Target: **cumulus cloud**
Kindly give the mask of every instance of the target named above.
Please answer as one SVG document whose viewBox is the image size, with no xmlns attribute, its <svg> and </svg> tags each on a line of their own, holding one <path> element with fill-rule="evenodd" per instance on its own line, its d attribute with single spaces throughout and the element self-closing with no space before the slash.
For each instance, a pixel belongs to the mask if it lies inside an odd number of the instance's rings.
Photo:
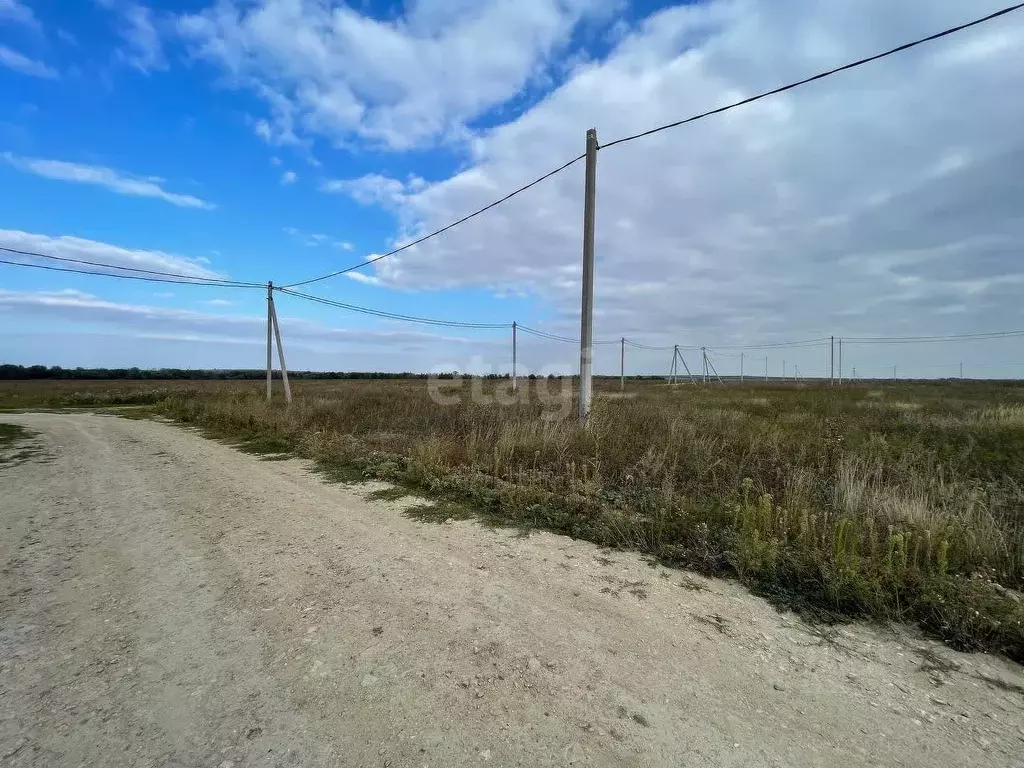
<svg viewBox="0 0 1024 768">
<path fill-rule="evenodd" d="M 27 76 L 45 79 L 59 79 L 59 73 L 43 62 L 32 59 L 19 52 L 4 45 L 0 45 L 0 66 L 3 66 Z"/>
<path fill-rule="evenodd" d="M 1018 253 L 1024 234 L 1019 173 L 1024 157 L 1024 100 L 1009 97 L 1024 79 L 1024 14 L 1017 14 L 943 41 L 693 124 L 598 153 L 596 333 L 616 338 L 623 334 L 664 342 L 739 343 L 836 334 L 940 333 L 1014 327 L 1024 322 L 1017 284 L 1024 272 Z M 654 14 L 623 33 L 606 58 L 582 64 L 538 105 L 474 140 L 472 162 L 453 177 L 412 190 L 399 181 L 374 176 L 329 187 L 398 211 L 395 246 L 444 225 L 583 151 L 585 129 L 596 125 L 604 142 L 732 101 L 980 15 L 991 8 L 925 0 L 896 4 L 883 1 L 733 0 L 680 6 Z M 552 326 L 572 335 L 578 329 L 583 166 L 578 164 L 507 203 L 435 239 L 378 263 L 375 275 L 388 286 L 438 289 L 469 286 L 522 292 L 545 299 L 555 310 Z"/>
<path fill-rule="evenodd" d="M 378 204 L 390 208 L 401 208 L 407 201 L 409 196 L 424 189 L 427 185 L 424 180 L 414 175 L 403 181 L 374 173 L 357 178 L 328 180 L 321 184 L 320 190 L 324 192 L 346 194 L 362 205 L 371 205 Z"/>
<path fill-rule="evenodd" d="M 294 143 L 297 127 L 343 141 L 355 135 L 399 150 L 466 133 L 469 122 L 522 93 L 524 88 L 547 79 L 558 55 L 568 50 L 573 32 L 582 22 L 614 14 L 619 4 L 589 0 L 487 0 L 482 3 L 425 1 L 407 4 L 403 16 L 385 21 L 369 17 L 343 3 L 318 0 L 224 0 L 203 11 L 178 18 L 178 29 L 192 47 L 194 54 L 220 66 L 239 86 L 254 89 L 270 106 L 271 116 L 256 124 L 256 131 L 271 143 Z"/>
<path fill-rule="evenodd" d="M 159 199 L 180 207 L 214 210 L 215 205 L 192 195 L 167 192 L 161 185 L 165 180 L 158 177 L 137 177 L 125 175 L 118 171 L 105 167 L 40 158 L 24 157 L 7 152 L 1 155 L 6 162 L 20 170 L 50 179 L 102 186 L 113 192 L 124 195 Z"/>
<path fill-rule="evenodd" d="M 201 260 L 154 250 L 130 249 L 119 246 L 72 236 L 52 236 L 15 230 L 0 230 L 0 247 L 28 253 L 37 253 L 66 258 L 132 268 L 166 272 L 200 278 L 220 278 L 224 276 L 204 266 Z M 35 263 L 61 266 L 52 260 L 38 259 L 18 253 L 17 259 Z M 75 269 L 94 270 L 101 268 L 83 264 L 71 264 Z"/>
<path fill-rule="evenodd" d="M 296 182 L 298 177 L 296 173 L 290 170 L 284 172 L 281 177 L 280 181 L 282 185 L 290 185 Z"/>
</svg>

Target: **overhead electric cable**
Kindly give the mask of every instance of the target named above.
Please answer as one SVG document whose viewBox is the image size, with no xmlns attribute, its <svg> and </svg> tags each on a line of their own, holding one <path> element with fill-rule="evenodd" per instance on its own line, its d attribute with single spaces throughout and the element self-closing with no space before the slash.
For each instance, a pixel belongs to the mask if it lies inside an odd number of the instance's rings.
<svg viewBox="0 0 1024 768">
<path fill-rule="evenodd" d="M 600 149 L 607 149 L 613 146 L 631 141 L 731 110 L 798 87 L 890 56 L 982 24 L 1024 8 L 1024 3 L 1019 3 L 1002 9 L 980 18 L 946 29 L 942 31 L 901 45 L 883 52 L 828 70 L 800 80 L 715 109 L 602 144 Z"/>
<path fill-rule="evenodd" d="M 164 278 L 176 278 L 181 280 L 202 281 L 209 283 L 228 283 L 249 288 L 266 288 L 265 284 L 219 278 L 205 278 L 201 275 L 195 274 L 181 274 L 177 272 L 166 272 L 155 269 L 144 269 L 133 266 L 123 266 L 119 264 L 110 264 L 99 261 L 87 261 L 83 259 L 76 259 L 66 256 L 55 256 L 45 253 L 38 253 L 34 251 L 25 251 L 0 245 L 0 251 L 40 259 L 48 259 L 76 264 L 84 264 L 101 267 L 105 269 L 122 269 L 126 271 L 158 275 Z M 99 272 L 84 270 L 88 274 L 101 274 Z"/>
<path fill-rule="evenodd" d="M 496 200 L 449 224 L 390 251 L 386 253 L 378 255 L 352 266 L 313 278 L 285 285 L 284 288 L 294 288 L 345 274 L 399 253 L 445 232 L 499 205 L 564 170 L 585 157 L 584 153 Z"/>
<path fill-rule="evenodd" d="M 496 329 L 511 328 L 511 323 L 480 323 L 444 320 L 407 315 L 364 307 L 313 295 L 284 288 L 274 288 L 282 293 L 324 305 L 378 317 L 428 325 L 448 327 L 456 327 L 478 329 Z"/>
<path fill-rule="evenodd" d="M 184 285 L 233 288 L 266 288 L 266 286 L 252 283 L 206 281 L 188 277 L 181 279 L 162 278 L 131 274 L 106 273 L 97 271 L 11 261 L 0 259 L 0 264 L 59 272 L 150 282 Z"/>
</svg>

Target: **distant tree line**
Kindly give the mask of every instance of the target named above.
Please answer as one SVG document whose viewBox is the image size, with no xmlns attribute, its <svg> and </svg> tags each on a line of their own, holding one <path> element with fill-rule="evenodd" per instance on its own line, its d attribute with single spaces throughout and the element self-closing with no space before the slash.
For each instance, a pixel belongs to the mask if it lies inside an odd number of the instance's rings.
<svg viewBox="0 0 1024 768">
<path fill-rule="evenodd" d="M 124 368 L 64 368 L 60 366 L 45 366 L 41 365 L 25 366 L 0 363 L 0 380 L 82 379 L 97 380 L 259 380 L 265 378 L 266 370 L 252 369 L 189 369 L 167 368 L 156 369 Z M 289 371 L 289 377 L 296 379 L 385 379 L 426 378 L 428 374 L 373 372 L 327 372 Z"/>
<path fill-rule="evenodd" d="M 0 380 L 51 380 L 55 379 L 74 380 L 260 380 L 266 377 L 265 369 L 189 369 L 167 368 L 156 369 L 124 368 L 65 368 L 57 366 L 0 364 Z M 425 379 L 432 375 L 440 379 L 473 378 L 470 374 L 453 371 L 439 374 L 375 372 L 289 371 L 289 377 L 295 379 L 315 379 L 334 380 L 357 379 Z M 488 380 L 509 379 L 509 374 L 491 374 L 481 377 Z M 631 380 L 644 379 L 661 379 L 665 376 L 628 376 Z M 521 378 L 532 381 L 546 377 L 529 374 Z M 566 377 L 547 375 L 547 379 L 554 380 Z M 596 376 L 594 378 L 618 378 Z"/>
</svg>

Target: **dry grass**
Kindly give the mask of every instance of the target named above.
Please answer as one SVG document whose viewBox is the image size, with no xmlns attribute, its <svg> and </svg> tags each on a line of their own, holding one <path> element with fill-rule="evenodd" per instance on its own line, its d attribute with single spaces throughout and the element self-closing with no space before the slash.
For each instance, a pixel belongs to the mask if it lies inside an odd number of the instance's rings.
<svg viewBox="0 0 1024 768">
<path fill-rule="evenodd" d="M 994 649 L 1024 660 L 1024 611 L 1011 592 L 1024 586 L 1024 388 L 1000 384 L 894 385 L 890 387 L 827 389 L 763 386 L 695 387 L 629 382 L 630 398 L 597 397 L 590 431 L 577 429 L 572 402 L 556 383 L 538 382 L 513 395 L 505 382 L 465 383 L 446 406 L 433 401 L 422 381 L 298 381 L 292 406 L 265 402 L 258 382 L 89 383 L 47 382 L 0 386 L 0 405 L 153 404 L 159 411 L 228 439 L 290 448 L 340 477 L 363 476 L 393 481 L 473 509 L 489 522 L 549 529 L 610 546 L 637 549 L 667 562 L 711 573 L 730 574 L 785 603 L 839 614 L 914 620 L 959 647 Z M 604 394 L 614 394 L 618 383 L 599 382 Z"/>
</svg>

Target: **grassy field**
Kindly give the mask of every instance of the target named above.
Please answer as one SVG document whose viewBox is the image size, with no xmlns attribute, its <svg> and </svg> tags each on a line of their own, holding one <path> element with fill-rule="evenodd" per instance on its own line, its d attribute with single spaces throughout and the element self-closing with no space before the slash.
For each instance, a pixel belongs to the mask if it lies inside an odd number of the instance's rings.
<svg viewBox="0 0 1024 768">
<path fill-rule="evenodd" d="M 626 397 L 618 396 L 617 382 L 599 381 L 591 431 L 578 430 L 571 397 L 558 382 L 527 382 L 516 396 L 505 382 L 465 382 L 444 392 L 445 403 L 429 396 L 427 381 L 296 381 L 294 404 L 266 403 L 258 382 L 0 382 L 0 407 L 142 405 L 254 450 L 306 456 L 334 479 L 380 478 L 431 496 L 438 504 L 418 511 L 425 519 L 476 515 L 491 523 L 552 530 L 609 546 L 637 550 L 668 564 L 734 577 L 781 604 L 822 615 L 912 621 L 958 648 L 998 651 L 1024 662 L 1024 608 L 1018 592 L 1024 585 L 1024 386 L 1003 383 L 867 384 L 834 390 L 823 386 L 670 386 L 661 382 L 628 382 Z"/>
</svg>

